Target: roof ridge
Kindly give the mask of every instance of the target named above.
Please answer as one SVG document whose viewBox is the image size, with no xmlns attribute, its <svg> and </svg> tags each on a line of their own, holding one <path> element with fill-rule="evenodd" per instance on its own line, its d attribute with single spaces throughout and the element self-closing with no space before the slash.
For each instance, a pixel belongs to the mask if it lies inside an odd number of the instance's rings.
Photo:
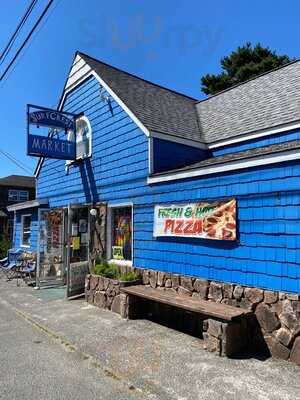
<svg viewBox="0 0 300 400">
<path fill-rule="evenodd" d="M 200 100 L 190 96 L 172 89 L 168 88 L 164 86 L 138 76 L 129 72 L 123 70 L 117 67 L 111 65 L 107 63 L 93 57 L 87 54 L 77 50 L 76 54 L 83 55 L 81 56 L 87 57 L 99 63 L 101 63 L 108 67 L 109 67 L 123 73 L 152 85 L 156 86 L 168 91 L 172 92 L 177 95 L 185 97 L 197 103 L 200 102 L 198 101 Z"/>
<path fill-rule="evenodd" d="M 300 58 L 298 58 L 281 66 L 277 67 L 265 72 L 251 78 L 243 82 L 238 83 L 230 87 L 212 95 L 204 99 L 197 100 L 197 104 L 207 101 L 224 93 L 234 89 L 240 86 L 241 86 L 266 75 L 273 73 L 284 68 L 296 63 L 300 61 Z"/>
</svg>

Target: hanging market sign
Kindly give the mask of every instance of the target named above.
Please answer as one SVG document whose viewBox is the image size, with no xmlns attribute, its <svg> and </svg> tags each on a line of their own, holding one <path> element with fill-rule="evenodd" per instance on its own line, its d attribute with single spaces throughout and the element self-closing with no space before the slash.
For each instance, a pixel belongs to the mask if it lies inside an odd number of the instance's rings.
<svg viewBox="0 0 300 400">
<path fill-rule="evenodd" d="M 29 113 L 29 123 L 39 126 L 44 126 L 54 128 L 58 128 L 75 131 L 75 121 L 64 114 L 66 113 L 57 111 L 47 110 L 38 111 Z"/>
<path fill-rule="evenodd" d="M 154 211 L 154 237 L 184 237 L 199 238 L 221 240 L 236 240 L 236 200 L 233 199 L 227 202 L 217 202 L 211 203 L 207 202 L 195 203 L 191 203 L 183 205 L 178 205 L 164 206 L 156 205 Z"/>
<path fill-rule="evenodd" d="M 36 135 L 28 134 L 28 145 L 27 154 L 33 156 L 43 156 L 49 158 L 61 159 L 68 160 L 72 160 L 76 158 L 76 146 L 75 142 L 47 137 Z"/>
<path fill-rule="evenodd" d="M 40 106 L 28 105 L 27 108 L 27 154 L 31 156 L 43 157 L 67 160 L 76 160 L 76 121 L 77 115 L 71 113 L 48 109 Z M 60 137 L 53 138 L 55 133 L 59 133 L 61 130 L 64 135 L 71 132 L 73 135 L 74 140 L 67 140 Z M 50 128 L 46 130 L 47 136 L 38 134 L 35 132 L 40 128 L 46 128 Z M 34 126 L 35 133 L 30 132 L 30 127 Z"/>
</svg>

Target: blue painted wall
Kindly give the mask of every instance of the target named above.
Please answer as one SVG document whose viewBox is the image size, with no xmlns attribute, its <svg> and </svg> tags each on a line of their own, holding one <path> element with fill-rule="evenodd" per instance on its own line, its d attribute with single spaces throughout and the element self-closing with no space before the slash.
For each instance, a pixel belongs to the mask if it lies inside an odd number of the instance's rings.
<svg viewBox="0 0 300 400">
<path fill-rule="evenodd" d="M 36 208 L 30 208 L 25 210 L 16 212 L 16 222 L 14 228 L 15 229 L 13 239 L 14 237 L 14 248 L 21 248 L 27 251 L 36 251 L 37 247 L 37 243 L 38 223 L 38 209 Z M 29 215 L 27 214 L 31 214 L 31 234 L 30 247 L 22 247 L 21 243 L 22 239 L 21 234 L 22 236 L 21 227 L 21 216 L 24 215 Z"/>
<path fill-rule="evenodd" d="M 153 173 L 161 172 L 176 168 L 182 167 L 191 164 L 209 157 L 209 151 L 181 144 L 176 143 L 161 139 L 153 138 Z"/>
<path fill-rule="evenodd" d="M 259 287 L 300 293 L 300 166 L 298 162 L 212 176 L 151 186 L 147 185 L 148 165 L 148 147 L 147 138 L 118 105 L 113 102 L 114 115 L 111 115 L 108 105 L 99 101 L 99 85 L 95 79 L 91 78 L 67 96 L 65 110 L 73 112 L 84 112 L 90 120 L 93 131 L 93 156 L 78 167 L 72 167 L 68 176 L 65 172 L 65 163 L 60 160 L 46 160 L 41 171 L 38 181 L 38 198 L 48 197 L 52 207 L 78 202 L 105 201 L 111 203 L 133 202 L 134 206 L 134 265 L 138 267 L 150 268 Z M 166 239 L 153 239 L 153 212 L 155 204 L 182 203 L 191 201 L 223 199 L 236 197 L 238 206 L 239 241 L 233 244 L 208 240 Z"/>
<path fill-rule="evenodd" d="M 216 149 L 213 149 L 212 152 L 213 156 L 218 156 L 228 154 L 260 147 L 286 142 L 294 140 L 300 140 L 300 129 L 295 130 L 288 131 L 286 132 L 280 133 L 263 138 L 258 138 L 254 140 L 251 140 L 234 144 Z"/>
</svg>

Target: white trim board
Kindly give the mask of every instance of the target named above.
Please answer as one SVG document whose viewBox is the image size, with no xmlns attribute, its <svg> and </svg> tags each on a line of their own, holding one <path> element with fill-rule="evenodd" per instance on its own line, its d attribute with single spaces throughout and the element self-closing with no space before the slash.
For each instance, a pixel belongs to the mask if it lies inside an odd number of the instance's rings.
<svg viewBox="0 0 300 400">
<path fill-rule="evenodd" d="M 295 129 L 300 128 L 300 123 L 298 120 L 297 122 L 293 122 L 278 126 L 257 131 L 251 133 L 243 134 L 235 138 L 232 138 L 219 141 L 208 145 L 208 149 L 213 149 L 226 146 L 232 144 L 243 142 L 267 136 L 274 135 L 278 133 L 285 132 Z"/>
<path fill-rule="evenodd" d="M 160 139 L 173 142 L 173 143 L 177 143 L 205 150 L 209 149 L 208 148 L 207 144 L 197 141 L 190 139 L 185 139 L 185 138 L 167 134 L 155 131 L 150 131 L 151 137 Z"/>
<path fill-rule="evenodd" d="M 237 160 L 219 164 L 215 165 L 210 165 L 195 169 L 187 171 L 180 171 L 160 176 L 153 176 L 148 177 L 147 182 L 149 184 L 161 183 L 176 180 L 187 179 L 202 176 L 232 171 L 260 166 L 263 166 L 300 159 L 300 149 L 296 149 L 298 150 L 282 151 L 282 152 L 249 158 L 242 160 Z"/>
<path fill-rule="evenodd" d="M 64 103 L 65 99 L 69 92 L 82 83 L 86 79 L 91 76 L 94 76 L 95 78 L 100 84 L 111 96 L 119 105 L 144 133 L 148 137 L 150 136 L 150 132 L 141 122 L 130 110 L 123 102 L 110 88 L 101 78 L 95 71 L 91 69 L 85 61 L 78 54 L 75 58 L 65 86 L 61 100 L 58 107 L 58 110 L 61 110 Z M 35 174 L 36 178 L 39 175 L 40 171 L 44 158 L 44 157 L 39 159 Z M 80 63 L 80 67 L 76 68 L 74 67 L 79 65 Z"/>
<path fill-rule="evenodd" d="M 61 110 L 67 95 L 89 77 L 93 75 L 100 84 L 111 96 L 127 114 L 132 120 L 142 131 L 148 138 L 152 136 L 176 143 L 179 143 L 193 147 L 203 149 L 207 149 L 207 145 L 203 143 L 188 139 L 180 138 L 175 136 L 157 132 L 149 131 L 144 125 L 126 105 L 114 92 L 98 74 L 88 66 L 88 65 L 79 54 L 75 58 L 68 77 L 58 108 L 58 110 Z M 39 175 L 44 158 L 40 158 L 36 170 L 35 177 Z M 151 173 L 152 164 L 149 159 L 149 173 Z M 149 154 L 149 158 L 151 158 L 151 154 Z"/>
<path fill-rule="evenodd" d="M 21 215 L 21 228 L 20 235 L 21 233 L 20 242 L 20 247 L 26 248 L 30 248 L 31 246 L 32 227 L 32 214 L 25 214 Z M 30 229 L 29 244 L 25 244 L 23 243 L 24 237 L 24 221 L 25 217 L 30 217 Z"/>
<path fill-rule="evenodd" d="M 9 206 L 7 206 L 7 210 L 11 212 L 12 211 L 16 211 L 25 209 L 38 207 L 42 205 L 48 205 L 48 199 L 34 199 L 36 200 L 32 200 L 25 202 L 19 203 Z"/>
</svg>

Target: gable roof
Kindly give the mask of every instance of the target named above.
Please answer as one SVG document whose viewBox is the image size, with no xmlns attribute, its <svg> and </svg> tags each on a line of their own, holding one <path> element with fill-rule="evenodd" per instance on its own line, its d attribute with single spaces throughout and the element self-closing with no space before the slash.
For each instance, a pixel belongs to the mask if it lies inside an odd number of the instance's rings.
<svg viewBox="0 0 300 400">
<path fill-rule="evenodd" d="M 149 131 L 155 131 L 183 138 L 201 142 L 201 138 L 199 132 L 198 119 L 195 105 L 198 100 L 148 81 L 97 60 L 85 54 L 78 52 L 81 57 L 105 82 Z"/>
<path fill-rule="evenodd" d="M 233 142 L 247 140 L 254 134 L 261 136 L 272 133 L 272 128 L 281 131 L 300 127 L 300 60 L 295 61 L 251 79 L 201 101 L 151 82 L 114 67 L 80 52 L 76 52 L 73 64 L 66 82 L 60 104 L 63 104 L 64 94 L 73 89 L 85 79 L 92 74 L 113 94 L 122 106 L 143 130 L 146 134 L 150 133 L 166 135 L 167 141 L 171 135 L 176 139 L 193 141 L 202 146 L 214 147 L 229 141 Z M 35 173 L 37 177 L 44 158 L 40 158 Z"/>
<path fill-rule="evenodd" d="M 34 177 L 18 175 L 11 175 L 6 177 L 0 178 L 0 186 L 22 187 L 31 188 L 35 188 L 35 179 Z"/>
<path fill-rule="evenodd" d="M 206 143 L 211 143 L 249 133 L 282 125 L 288 123 L 300 121 L 300 61 L 298 60 L 268 72 L 238 85 L 228 89 L 200 102 L 196 105 L 198 114 L 201 134 Z"/>
</svg>

